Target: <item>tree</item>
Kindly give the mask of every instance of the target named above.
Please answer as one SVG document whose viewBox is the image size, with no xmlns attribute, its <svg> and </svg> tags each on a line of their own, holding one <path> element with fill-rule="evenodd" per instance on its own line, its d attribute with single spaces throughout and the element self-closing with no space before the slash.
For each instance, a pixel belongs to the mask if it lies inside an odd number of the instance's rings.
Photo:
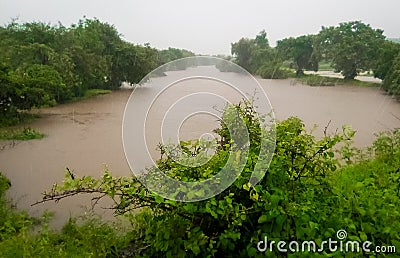
<svg viewBox="0 0 400 258">
<path fill-rule="evenodd" d="M 0 64 L 8 69 L 3 74 L 1 94 L 2 104 L 14 106 L 15 110 L 26 109 L 36 106 L 53 104 L 65 101 L 74 97 L 82 97 L 87 90 L 93 88 L 116 89 L 122 81 L 137 83 L 147 74 L 159 65 L 158 51 L 148 44 L 144 46 L 136 45 L 122 40 L 120 35 L 114 26 L 95 19 L 84 19 L 67 28 L 60 24 L 56 26 L 38 22 L 25 23 L 21 24 L 14 20 L 8 25 L 0 28 Z M 193 53 L 181 50 L 170 50 L 177 53 L 174 59 L 186 56 Z M 15 104 L 9 104 L 11 98 Z M 24 99 L 19 99 L 18 96 L 24 96 Z M 24 94 L 29 90 L 30 94 Z"/>
<path fill-rule="evenodd" d="M 252 54 L 254 47 L 254 40 L 250 39 L 242 38 L 239 41 L 231 44 L 231 53 L 235 58 L 235 60 L 237 64 L 245 69 L 250 72 L 253 72 L 252 61 Z"/>
<path fill-rule="evenodd" d="M 40 88 L 44 89 L 50 101 L 54 102 L 54 104 L 59 103 L 71 98 L 72 93 L 71 88 L 64 84 L 63 80 L 60 74 L 54 67 L 47 65 L 32 65 L 26 69 L 21 78 L 23 79 L 23 85 L 35 88 Z"/>
<path fill-rule="evenodd" d="M 190 57 L 196 55 L 192 52 L 184 49 L 170 48 L 158 51 L 158 66 L 163 65 L 169 63 L 166 67 L 163 68 L 170 71 L 173 70 L 184 70 L 192 65 L 190 63 L 190 60 L 183 60 L 180 62 L 174 63 L 170 63 L 172 61 L 183 58 Z"/>
<path fill-rule="evenodd" d="M 292 37 L 281 40 L 277 42 L 277 50 L 280 56 L 281 56 L 285 59 L 289 59 L 293 61 L 295 66 L 297 76 L 304 74 L 304 69 L 312 70 L 317 71 L 318 69 L 318 59 L 317 54 L 314 50 L 313 41 L 314 35 L 305 35 L 295 38 Z"/>
<path fill-rule="evenodd" d="M 345 79 L 353 79 L 362 71 L 367 71 L 373 68 L 378 56 L 378 51 L 384 40 L 383 31 L 378 29 L 374 29 L 367 25 L 359 21 L 342 23 L 336 27 L 323 27 L 317 37 L 318 47 L 321 54 L 327 59 L 332 61 L 333 66 L 337 72 L 341 72 Z"/>
<path fill-rule="evenodd" d="M 396 58 L 400 53 L 400 44 L 391 41 L 385 40 L 381 46 L 380 47 L 378 52 L 379 54 L 377 59 L 376 64 L 373 70 L 374 74 L 375 77 L 384 80 L 386 76 L 390 71 L 394 64 Z"/>
<path fill-rule="evenodd" d="M 174 48 L 169 47 L 168 49 L 164 49 L 159 51 L 158 54 L 159 63 L 160 65 L 179 59 L 193 56 L 196 55 L 192 52 L 184 49 L 180 49 Z"/>
<path fill-rule="evenodd" d="M 269 41 L 267 37 L 267 34 L 265 30 L 263 30 L 256 36 L 255 40 L 255 44 L 260 48 L 269 48 Z"/>
<path fill-rule="evenodd" d="M 22 71 L 13 72 L 4 64 L 0 66 L 0 115 L 4 117 L 16 116 L 20 110 L 28 110 L 34 107 L 39 107 L 45 105 L 53 105 L 61 98 L 68 96 L 68 89 L 62 82 L 61 76 L 51 66 L 33 65 Z"/>
<path fill-rule="evenodd" d="M 112 57 L 115 53 L 117 48 L 122 42 L 119 34 L 115 27 L 107 23 L 103 23 L 97 19 L 84 19 L 86 20 L 81 20 L 69 31 L 72 41 L 72 45 L 69 51 L 75 64 L 75 73 L 79 75 L 82 85 L 83 91 L 88 88 L 112 88 L 111 81 Z"/>
<path fill-rule="evenodd" d="M 158 66 L 157 54 L 157 50 L 148 46 L 134 45 L 130 43 L 124 42 L 117 47 L 114 54 L 112 55 L 110 79 L 111 84 L 113 89 L 118 86 L 123 82 L 137 83 L 145 76 Z"/>
<path fill-rule="evenodd" d="M 255 73 L 264 63 L 271 60 L 273 55 L 272 53 L 272 49 L 269 45 L 269 42 L 267 38 L 267 33 L 263 30 L 253 39 L 243 38 L 236 42 L 231 44 L 231 52 L 234 57 L 237 64 L 245 69 L 251 73 Z"/>
<path fill-rule="evenodd" d="M 400 96 L 400 55 L 399 53 L 392 63 L 392 66 L 387 73 L 384 79 L 383 84 L 383 88 L 389 92 L 390 94 L 394 94 L 395 95 Z"/>
</svg>

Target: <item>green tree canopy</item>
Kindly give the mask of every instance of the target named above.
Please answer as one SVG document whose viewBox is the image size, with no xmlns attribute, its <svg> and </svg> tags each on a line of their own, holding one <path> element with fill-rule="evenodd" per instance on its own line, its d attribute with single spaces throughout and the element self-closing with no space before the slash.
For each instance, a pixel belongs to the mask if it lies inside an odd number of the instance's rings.
<svg viewBox="0 0 400 258">
<path fill-rule="evenodd" d="M 395 62 L 396 57 L 400 54 L 400 44 L 392 41 L 386 40 L 381 45 L 378 52 L 378 57 L 376 61 L 376 64 L 373 70 L 374 72 L 374 76 L 383 80 L 384 80 L 387 75 L 391 70 Z"/>
<path fill-rule="evenodd" d="M 267 34 L 264 29 L 254 39 L 242 38 L 237 42 L 231 44 L 231 52 L 235 59 L 236 63 L 251 73 L 255 73 L 264 63 L 271 60 L 273 55 L 272 53 L 272 49 L 269 45 L 269 42 L 267 38 Z"/>
<path fill-rule="evenodd" d="M 55 26 L 39 22 L 19 23 L 15 20 L 6 26 L 0 28 L 0 42 L 1 86 L 0 93 L 2 113 L 6 112 L 13 114 L 18 111 L 44 105 L 51 105 L 63 102 L 76 97 L 84 96 L 87 89 L 117 89 L 124 80 L 131 83 L 137 83 L 147 74 L 159 65 L 159 51 L 149 45 L 142 46 L 133 44 L 122 39 L 120 34 L 114 26 L 96 19 L 85 19 L 65 28 L 61 23 Z M 188 55 L 189 51 L 176 50 L 181 55 Z M 180 58 L 180 56 L 171 56 L 170 59 Z M 169 49 L 168 53 L 175 52 Z"/>
<path fill-rule="evenodd" d="M 383 86 L 385 90 L 386 90 L 391 94 L 393 94 L 399 96 L 400 94 L 400 54 L 398 54 L 397 57 L 393 59 L 392 65 L 387 73 L 383 82 Z"/>
<path fill-rule="evenodd" d="M 255 47 L 254 40 L 250 39 L 242 38 L 239 41 L 231 44 L 231 52 L 233 56 L 234 56 L 237 63 L 239 65 L 248 71 L 251 72 L 253 71 L 252 62 L 252 55 L 254 47 Z"/>
<path fill-rule="evenodd" d="M 304 74 L 304 69 L 307 69 L 317 71 L 318 69 L 318 56 L 314 49 L 313 43 L 314 43 L 314 35 L 305 35 L 295 38 L 292 37 L 281 40 L 277 42 L 277 50 L 280 56 L 288 60 L 292 60 L 295 66 L 296 71 L 296 75 L 300 75 Z"/>
<path fill-rule="evenodd" d="M 336 71 L 341 72 L 345 79 L 353 79 L 362 71 L 367 71 L 373 68 L 377 59 L 380 47 L 384 41 L 385 37 L 382 30 L 374 29 L 367 25 L 359 21 L 354 21 L 343 23 L 336 27 L 323 27 L 317 37 L 319 51 L 326 59 L 331 60 Z"/>
</svg>

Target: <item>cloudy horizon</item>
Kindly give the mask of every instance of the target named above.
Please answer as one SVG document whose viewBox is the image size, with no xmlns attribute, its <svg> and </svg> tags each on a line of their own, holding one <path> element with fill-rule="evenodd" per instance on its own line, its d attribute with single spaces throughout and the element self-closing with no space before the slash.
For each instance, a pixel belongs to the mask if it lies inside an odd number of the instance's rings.
<svg viewBox="0 0 400 258">
<path fill-rule="evenodd" d="M 28 1 L 17 0 L 13 1 L 0 0 L 0 22 L 2 26 L 8 24 L 13 18 L 17 18 L 21 22 L 39 21 L 54 24 L 60 22 L 66 26 L 76 23 L 85 16 L 90 19 L 95 17 L 100 20 L 114 25 L 127 41 L 138 44 L 150 43 L 151 46 L 161 49 L 172 47 L 190 50 L 198 54 L 230 54 L 230 44 L 244 37 L 252 38 L 265 28 L 271 45 L 275 45 L 276 41 L 287 37 L 318 33 L 322 26 L 334 26 L 342 22 L 359 20 L 370 25 L 374 28 L 382 29 L 388 38 L 399 38 L 400 17 L 397 13 L 400 6 L 398 0 L 385 0 L 373 3 L 359 0 L 351 1 L 342 0 L 332 1 L 309 0 L 301 2 L 288 0 L 271 2 L 258 0 L 247 2 L 235 0 L 229 1 L 225 0 L 215 1 L 208 0 L 195 2 L 174 0 L 163 1 L 159 0 L 141 1 L 134 1 L 122 0 L 117 3 L 103 0 L 95 1 L 52 1 L 48 0 Z"/>
</svg>

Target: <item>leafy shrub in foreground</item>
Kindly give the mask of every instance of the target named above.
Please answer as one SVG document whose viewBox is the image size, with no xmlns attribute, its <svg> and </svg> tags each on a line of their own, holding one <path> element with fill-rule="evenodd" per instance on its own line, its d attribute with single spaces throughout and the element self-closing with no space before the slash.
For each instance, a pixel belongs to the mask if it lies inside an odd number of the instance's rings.
<svg viewBox="0 0 400 258">
<path fill-rule="evenodd" d="M 220 194 L 210 199 L 192 203 L 178 202 L 165 199 L 150 192 L 135 178 L 113 178 L 108 170 L 100 180 L 89 177 L 73 178 L 68 173 L 63 184 L 58 186 L 45 196 L 45 200 L 57 200 L 72 194 L 87 192 L 95 192 L 107 195 L 116 201 L 115 209 L 118 213 L 127 215 L 132 220 L 132 243 L 126 252 L 133 256 L 160 257 L 227 257 L 231 256 L 240 257 L 265 256 L 257 250 L 257 243 L 267 237 L 272 241 L 305 241 L 314 240 L 318 246 L 329 238 L 336 239 L 336 231 L 343 228 L 349 232 L 349 239 L 363 240 L 368 239 L 377 244 L 396 244 L 399 214 L 394 206 L 390 205 L 386 199 L 379 204 L 379 211 L 375 211 L 374 202 L 371 196 L 377 198 L 383 194 L 385 189 L 394 189 L 387 193 L 392 203 L 397 203 L 399 198 L 394 191 L 398 185 L 392 180 L 385 180 L 363 190 L 363 186 L 370 182 L 369 175 L 373 174 L 374 168 L 371 164 L 370 174 L 361 174 L 363 166 L 370 166 L 366 163 L 351 165 L 341 168 L 338 156 L 334 149 L 338 143 L 348 141 L 352 135 L 347 127 L 342 134 L 327 136 L 319 140 L 305 131 L 304 125 L 300 119 L 294 117 L 278 123 L 276 129 L 276 146 L 275 155 L 265 176 L 259 184 L 252 186 L 249 181 L 259 150 L 256 134 L 262 130 L 254 112 L 244 112 L 250 132 L 255 132 L 251 139 L 250 156 L 242 173 L 233 185 Z M 171 177 L 201 180 L 208 178 L 209 174 L 183 167 L 166 156 L 157 163 Z M 202 172 L 218 169 L 218 152 L 216 160 L 202 168 Z M 389 166 L 377 161 L 376 165 L 383 169 L 376 176 L 376 181 L 386 173 Z M 319 253 L 295 253 L 299 256 L 326 255 L 330 254 L 329 249 Z M 274 248 L 272 252 L 267 251 L 267 255 L 273 257 L 286 255 Z M 232 142 L 221 140 L 223 147 L 217 149 L 222 154 Z M 223 140 L 228 137 L 223 125 L 217 131 Z M 235 108 L 244 109 L 252 107 L 239 105 Z M 380 228 L 370 229 L 377 221 Z M 341 257 L 342 253 L 337 252 L 330 255 Z M 347 188 L 348 180 L 353 180 L 351 187 Z M 130 211 L 141 208 L 136 214 Z"/>
</svg>

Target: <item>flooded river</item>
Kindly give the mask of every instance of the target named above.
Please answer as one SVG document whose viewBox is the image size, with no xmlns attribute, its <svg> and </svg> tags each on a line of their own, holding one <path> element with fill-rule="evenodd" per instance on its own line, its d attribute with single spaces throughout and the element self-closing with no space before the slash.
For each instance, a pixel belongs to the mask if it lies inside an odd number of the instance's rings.
<svg viewBox="0 0 400 258">
<path fill-rule="evenodd" d="M 12 187 L 9 193 L 19 208 L 26 209 L 33 215 L 38 215 L 46 209 L 55 211 L 54 224 L 59 225 L 72 214 L 78 215 L 85 211 L 84 207 L 90 204 L 90 198 L 79 196 L 63 200 L 58 203 L 46 203 L 31 207 L 32 203 L 41 199 L 41 194 L 45 189 L 50 189 L 55 182 L 60 182 L 64 176 L 66 166 L 80 176 L 87 175 L 100 176 L 105 165 L 117 176 L 131 176 L 130 169 L 125 159 L 122 141 L 122 120 L 125 106 L 132 90 L 119 90 L 110 94 L 99 96 L 83 101 L 40 110 L 41 118 L 28 125 L 48 135 L 43 139 L 16 143 L 13 147 L 9 146 L 0 151 L 0 168 L 12 182 Z M 276 118 L 280 120 L 293 116 L 301 117 L 309 129 L 315 124 L 319 125 L 315 135 L 322 135 L 325 126 L 331 121 L 329 129 L 332 132 L 346 124 L 352 125 L 357 132 L 355 140 L 356 146 L 363 147 L 372 143 L 376 132 L 400 127 L 400 103 L 377 88 L 345 86 L 325 87 L 311 87 L 295 83 L 291 80 L 271 80 L 257 79 L 267 94 L 274 110 Z M 183 138 L 198 137 L 214 128 L 217 124 L 216 119 L 205 118 L 211 122 L 188 121 L 182 128 Z M 157 157 L 156 147 L 157 136 L 148 135 L 154 145 L 148 150 Z M 135 92 L 145 99 L 148 93 L 145 88 L 138 88 Z M 100 213 L 109 216 L 110 211 L 99 209 Z"/>
</svg>

